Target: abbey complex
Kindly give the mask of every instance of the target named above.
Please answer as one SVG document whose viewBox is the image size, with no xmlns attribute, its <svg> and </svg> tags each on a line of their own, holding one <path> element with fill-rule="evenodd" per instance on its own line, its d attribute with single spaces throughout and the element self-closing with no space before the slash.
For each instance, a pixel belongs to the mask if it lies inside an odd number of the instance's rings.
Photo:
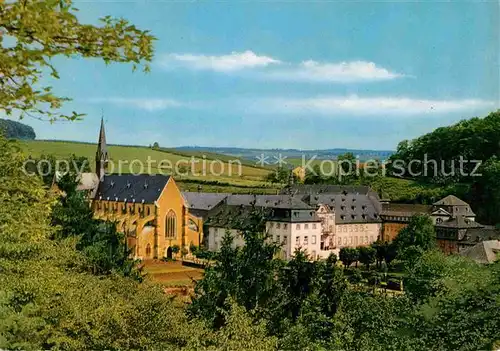
<svg viewBox="0 0 500 351">
<path fill-rule="evenodd" d="M 143 259 L 172 258 L 179 251 L 189 256 L 190 247 L 202 245 L 212 251 L 219 250 L 223 235 L 229 231 L 234 235 L 234 245 L 245 245 L 239 234 L 239 227 L 247 221 L 252 208 L 259 208 L 266 217 L 266 228 L 270 238 L 283 246 L 281 256 L 286 259 L 290 258 L 297 248 L 305 249 L 312 259 L 326 258 L 332 252 L 338 255 L 341 248 L 370 245 L 378 240 L 392 241 L 413 215 L 425 214 L 431 217 L 436 229 L 438 246 L 446 253 L 460 253 L 484 241 L 500 238 L 500 232 L 493 227 L 483 225 L 475 221 L 475 214 L 468 204 L 454 196 L 449 196 L 431 205 L 395 204 L 380 198 L 376 192 L 365 186 L 316 185 L 289 184 L 277 195 L 252 195 L 223 193 L 181 192 L 172 176 L 143 174 L 106 174 L 109 158 L 103 121 L 101 123 L 96 158 L 96 173 L 81 173 L 79 188 L 87 192 L 95 218 L 116 222 L 117 230 L 126 234 L 128 246 L 135 258 Z"/>
</svg>

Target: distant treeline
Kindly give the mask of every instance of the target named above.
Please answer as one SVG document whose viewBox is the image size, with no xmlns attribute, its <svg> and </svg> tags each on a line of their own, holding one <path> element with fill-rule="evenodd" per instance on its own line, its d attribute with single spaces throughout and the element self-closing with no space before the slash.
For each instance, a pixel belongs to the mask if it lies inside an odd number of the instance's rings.
<svg viewBox="0 0 500 351">
<path fill-rule="evenodd" d="M 13 139 L 32 140 L 36 138 L 36 135 L 33 128 L 29 126 L 19 122 L 11 120 L 4 119 L 0 119 L 0 132 L 4 134 L 8 139 Z"/>
<path fill-rule="evenodd" d="M 475 173 L 479 173 L 477 166 L 479 162 L 483 164 L 495 157 L 500 157 L 500 111 L 496 111 L 483 118 L 474 118 L 467 120 L 463 120 L 453 125 L 438 128 L 432 132 L 411 140 L 405 140 L 399 143 L 396 152 L 390 158 L 393 163 L 390 168 L 396 175 L 443 184 L 448 184 L 453 182 L 474 180 Z M 405 174 L 400 174 L 400 168 L 404 167 Z"/>
<path fill-rule="evenodd" d="M 391 174 L 406 177 L 419 181 L 447 187 L 454 187 L 456 195 L 469 202 L 474 209 L 479 221 L 489 224 L 500 224 L 500 109 L 483 118 L 475 118 L 461 121 L 453 125 L 439 128 L 429 133 L 410 141 L 406 140 L 399 143 L 396 153 L 391 157 L 392 164 L 388 167 Z M 406 174 L 399 174 L 403 168 Z"/>
</svg>

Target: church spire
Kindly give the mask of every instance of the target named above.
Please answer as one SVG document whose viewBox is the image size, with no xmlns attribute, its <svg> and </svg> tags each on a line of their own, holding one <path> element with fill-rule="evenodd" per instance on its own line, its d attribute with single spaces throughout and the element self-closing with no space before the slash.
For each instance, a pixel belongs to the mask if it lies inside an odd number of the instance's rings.
<svg viewBox="0 0 500 351">
<path fill-rule="evenodd" d="M 96 173 L 101 181 L 104 177 L 108 162 L 108 153 L 107 149 L 103 117 L 101 117 L 101 123 L 99 136 L 97 149 L 96 154 Z"/>
</svg>

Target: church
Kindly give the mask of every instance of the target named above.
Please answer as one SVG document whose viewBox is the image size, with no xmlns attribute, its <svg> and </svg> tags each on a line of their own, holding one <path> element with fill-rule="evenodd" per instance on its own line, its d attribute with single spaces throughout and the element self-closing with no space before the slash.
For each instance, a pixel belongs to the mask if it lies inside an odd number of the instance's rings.
<svg viewBox="0 0 500 351">
<path fill-rule="evenodd" d="M 198 216 L 189 213 L 186 202 L 173 177 L 166 175 L 134 174 L 107 174 L 107 169 L 110 158 L 106 142 L 104 123 L 101 119 L 101 124 L 95 160 L 95 174 L 81 174 L 80 189 L 88 191 L 92 208 L 95 218 L 115 222 L 118 230 L 126 235 L 127 245 L 134 257 L 145 260 L 165 257 L 172 258 L 177 251 L 189 255 L 189 249 L 192 245 L 199 246 L 202 240 L 202 219 Z"/>
</svg>

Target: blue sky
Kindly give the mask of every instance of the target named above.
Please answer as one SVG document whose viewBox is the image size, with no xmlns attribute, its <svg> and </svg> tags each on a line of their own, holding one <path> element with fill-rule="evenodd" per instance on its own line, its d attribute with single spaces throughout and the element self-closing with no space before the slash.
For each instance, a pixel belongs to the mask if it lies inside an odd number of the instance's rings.
<svg viewBox="0 0 500 351">
<path fill-rule="evenodd" d="M 124 17 L 143 29 L 150 29 L 157 39 L 151 73 L 132 72 L 129 65 L 105 65 L 97 60 L 57 59 L 61 80 L 51 81 L 56 92 L 75 99 L 64 108 L 88 114 L 82 122 L 48 124 L 32 120 L 24 120 L 35 128 L 38 138 L 96 141 L 100 116 L 103 109 L 109 143 L 148 145 L 156 141 L 163 146 L 225 146 L 271 148 L 349 148 L 394 149 L 400 140 L 416 137 L 437 127 L 475 116 L 483 116 L 499 107 L 499 19 L 497 2 L 344 2 L 336 1 L 314 2 L 248 1 L 242 2 L 118 1 L 114 2 L 76 2 L 82 22 L 96 23 L 97 18 L 107 15 Z"/>
</svg>

